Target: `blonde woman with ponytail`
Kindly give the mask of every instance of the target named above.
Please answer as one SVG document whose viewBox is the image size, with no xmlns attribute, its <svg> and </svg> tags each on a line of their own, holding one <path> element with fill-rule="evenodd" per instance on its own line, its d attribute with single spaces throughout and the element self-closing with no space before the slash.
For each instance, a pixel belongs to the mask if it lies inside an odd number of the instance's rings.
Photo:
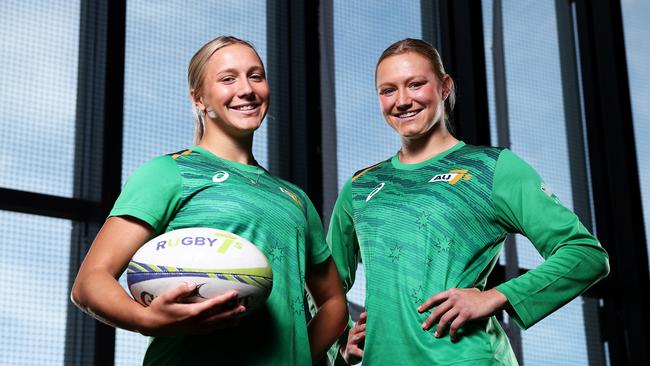
<svg viewBox="0 0 650 366">
<path fill-rule="evenodd" d="M 320 218 L 306 194 L 298 187 L 272 175 L 257 163 L 252 153 L 253 135 L 266 115 L 269 104 L 269 88 L 263 63 L 251 43 L 229 36 L 220 36 L 201 47 L 191 59 L 188 70 L 189 91 L 195 112 L 195 145 L 185 150 L 155 158 L 138 169 L 129 179 L 81 266 L 72 290 L 72 301 L 84 311 L 107 324 L 153 336 L 143 363 L 147 365 L 307 365 L 317 362 L 345 328 L 347 312 L 339 277 L 323 235 Z M 272 265 L 274 281 L 272 293 L 262 308 L 248 315 L 245 305 L 237 305 L 235 291 L 198 303 L 184 303 L 183 298 L 196 292 L 197 284 L 183 285 L 154 299 L 148 307 L 141 306 L 127 295 L 117 281 L 135 251 L 149 239 L 164 232 L 189 227 L 208 227 L 230 231 L 247 239 L 264 252 Z M 318 311 L 307 325 L 304 312 L 303 298 L 305 286 L 315 301 Z"/>
<path fill-rule="evenodd" d="M 353 364 L 363 360 L 363 366 L 384 365 L 516 365 L 517 361 L 506 335 L 494 315 L 505 309 L 514 323 L 523 328 L 528 328 L 576 297 L 608 273 L 607 253 L 570 210 L 563 206 L 531 166 L 507 149 L 465 144 L 454 136 L 447 118 L 453 107 L 455 92 L 453 80 L 445 71 L 437 50 L 422 40 L 404 39 L 388 47 L 379 58 L 375 71 L 376 90 L 383 117 L 401 138 L 401 147 L 394 156 L 355 173 L 342 188 L 331 218 L 328 239 L 346 290 L 352 287 L 358 262 L 363 261 L 366 279 L 366 310 L 336 348 L 337 364 Z M 486 288 L 487 278 L 497 261 L 507 233 L 522 233 L 528 237 L 545 260 L 540 266 L 493 288 Z"/>
</svg>

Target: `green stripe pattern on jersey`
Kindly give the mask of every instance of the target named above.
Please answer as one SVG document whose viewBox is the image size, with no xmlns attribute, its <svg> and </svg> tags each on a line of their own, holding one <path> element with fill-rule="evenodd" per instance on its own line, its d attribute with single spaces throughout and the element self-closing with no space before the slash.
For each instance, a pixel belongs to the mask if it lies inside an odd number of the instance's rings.
<svg viewBox="0 0 650 366">
<path fill-rule="evenodd" d="M 489 147 L 476 147 L 460 143 L 427 161 L 417 164 L 402 164 L 397 156 L 356 173 L 342 188 L 331 218 L 328 240 L 346 291 L 352 287 L 359 258 L 363 261 L 366 278 L 366 309 L 368 313 L 363 364 L 368 365 L 412 364 L 417 365 L 513 365 L 517 363 L 505 333 L 494 317 L 467 323 L 458 331 L 456 343 L 447 336 L 435 338 L 436 325 L 426 332 L 420 326 L 432 312 L 418 313 L 417 308 L 432 295 L 453 288 L 477 288 L 483 290 L 509 232 L 525 233 L 546 261 L 541 266 L 496 288 L 505 295 L 513 309 L 509 315 L 520 327 L 527 328 L 577 296 L 607 273 L 607 255 L 598 242 L 581 224 L 574 213 L 562 206 L 534 170 L 510 151 Z"/>
<path fill-rule="evenodd" d="M 229 231 L 247 239 L 258 247 L 268 258 L 273 272 L 273 288 L 265 306 L 242 318 L 239 326 L 198 336 L 154 337 L 147 351 L 144 363 L 153 365 L 232 364 L 261 365 L 306 365 L 311 363 L 303 303 L 306 269 L 308 265 L 322 262 L 330 255 L 323 234 L 320 219 L 309 199 L 298 187 L 271 175 L 261 167 L 242 164 L 222 159 L 198 146 L 185 151 L 156 158 L 139 168 L 130 178 L 111 212 L 111 216 L 133 216 L 147 223 L 158 233 L 189 227 L 207 227 Z"/>
</svg>

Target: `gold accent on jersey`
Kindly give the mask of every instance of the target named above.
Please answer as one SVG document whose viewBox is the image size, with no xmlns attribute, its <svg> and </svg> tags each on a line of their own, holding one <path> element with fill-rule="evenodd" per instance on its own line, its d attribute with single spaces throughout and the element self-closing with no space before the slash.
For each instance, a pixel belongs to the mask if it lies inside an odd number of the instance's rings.
<svg viewBox="0 0 650 366">
<path fill-rule="evenodd" d="M 353 182 L 369 171 L 374 169 L 378 167 L 385 162 L 381 162 L 379 163 L 367 168 L 353 176 L 352 180 Z"/>
<path fill-rule="evenodd" d="M 303 206 L 303 205 L 298 198 L 294 193 L 282 187 L 280 187 L 280 190 L 284 193 L 291 197 L 298 205 L 298 206 L 302 208 Z"/>
<path fill-rule="evenodd" d="M 178 153 L 173 154 L 172 157 L 174 159 L 176 159 L 181 156 L 186 156 L 188 155 L 193 151 L 189 149 Z"/>
</svg>

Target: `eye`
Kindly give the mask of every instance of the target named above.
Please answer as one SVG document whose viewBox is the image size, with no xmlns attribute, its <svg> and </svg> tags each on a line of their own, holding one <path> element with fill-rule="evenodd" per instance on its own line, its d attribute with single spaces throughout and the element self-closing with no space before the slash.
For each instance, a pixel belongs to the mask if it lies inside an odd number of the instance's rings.
<svg viewBox="0 0 650 366">
<path fill-rule="evenodd" d="M 259 73 L 254 73 L 256 74 L 252 74 L 248 77 L 253 81 L 258 82 L 260 82 L 266 79 L 264 75 Z"/>
<path fill-rule="evenodd" d="M 380 89 L 379 94 L 383 96 L 388 96 L 392 95 L 395 91 L 395 88 L 389 87 L 384 88 Z"/>
<path fill-rule="evenodd" d="M 424 85 L 427 82 L 421 81 L 416 81 L 409 84 L 409 88 L 413 89 L 417 89 Z"/>
<path fill-rule="evenodd" d="M 220 82 L 227 84 L 231 84 L 235 82 L 235 77 L 231 76 L 225 76 L 220 79 Z"/>
</svg>

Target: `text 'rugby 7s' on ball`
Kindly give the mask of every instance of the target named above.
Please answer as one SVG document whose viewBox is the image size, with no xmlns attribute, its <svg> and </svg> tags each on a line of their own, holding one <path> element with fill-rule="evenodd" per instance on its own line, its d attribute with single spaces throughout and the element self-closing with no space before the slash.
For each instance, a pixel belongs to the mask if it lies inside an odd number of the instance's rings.
<svg viewBox="0 0 650 366">
<path fill-rule="evenodd" d="M 234 290 L 238 292 L 238 302 L 246 307 L 247 313 L 263 304 L 271 292 L 273 283 L 271 266 L 265 255 L 253 244 L 240 236 L 224 230 L 205 228 L 186 228 L 171 231 L 156 237 L 144 244 L 132 257 L 127 270 L 127 282 L 134 299 L 143 305 L 148 306 L 154 298 L 184 283 L 197 283 L 197 289 L 194 295 L 183 300 L 189 302 L 199 302 Z"/>
</svg>

